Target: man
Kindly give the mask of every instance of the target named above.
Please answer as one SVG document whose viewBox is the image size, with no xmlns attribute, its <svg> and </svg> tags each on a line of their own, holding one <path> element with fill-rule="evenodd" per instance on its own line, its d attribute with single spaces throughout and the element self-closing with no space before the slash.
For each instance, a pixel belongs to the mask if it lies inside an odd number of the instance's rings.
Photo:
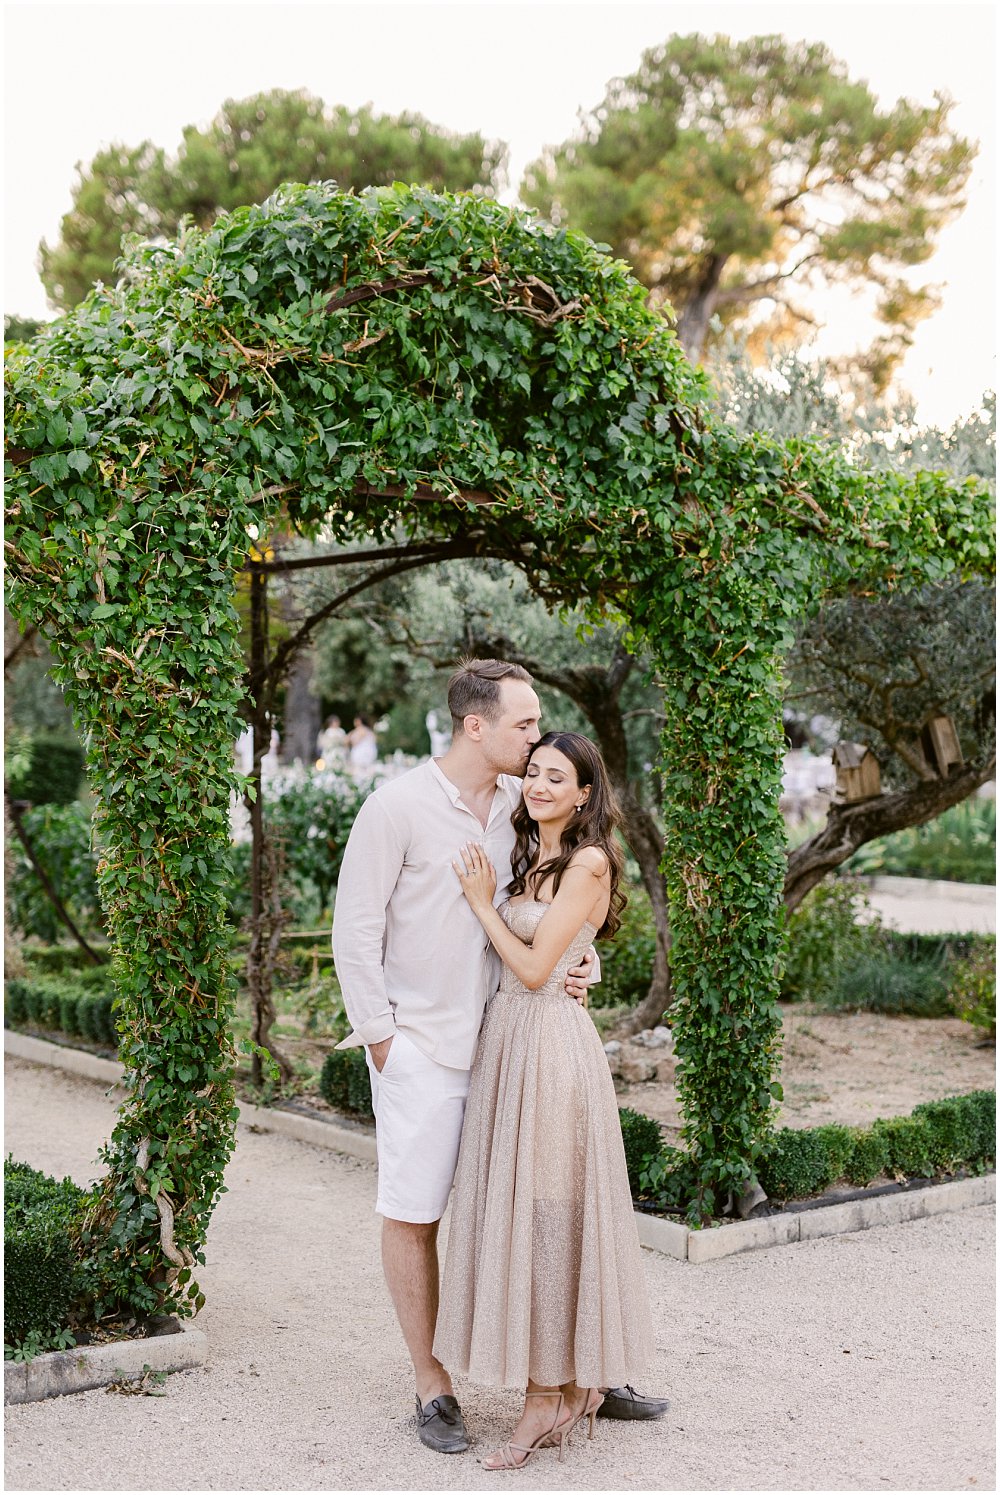
<svg viewBox="0 0 1000 1495">
<path fill-rule="evenodd" d="M 448 1371 L 432 1354 L 439 1290 L 437 1234 L 454 1178 L 472 1064 L 485 1003 L 499 985 L 500 964 L 451 869 L 457 847 L 475 838 L 497 868 L 509 867 L 515 839 L 511 821 L 531 747 L 539 738 L 540 705 L 526 670 L 497 660 L 464 661 L 448 684 L 454 737 L 447 753 L 380 787 L 362 806 L 348 841 L 338 885 L 333 934 L 336 967 L 353 1030 L 339 1047 L 365 1045 L 371 1079 L 378 1154 L 377 1212 L 383 1215 L 382 1258 L 385 1276 L 415 1372 L 418 1428 L 421 1441 L 440 1452 L 462 1452 L 469 1443 Z M 629 1387 L 610 1390 L 604 1415 L 642 1418 L 662 1415 L 666 1401 L 642 1398 Z M 569 997 L 583 996 L 588 974 L 587 965 L 570 972 L 566 986 Z"/>
</svg>

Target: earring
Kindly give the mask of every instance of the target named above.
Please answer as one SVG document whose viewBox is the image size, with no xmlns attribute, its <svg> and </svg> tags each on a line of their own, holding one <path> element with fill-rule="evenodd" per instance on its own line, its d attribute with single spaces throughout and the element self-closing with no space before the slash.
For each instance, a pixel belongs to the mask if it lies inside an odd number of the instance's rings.
<svg viewBox="0 0 1000 1495">
<path fill-rule="evenodd" d="M 581 803 L 575 806 L 576 812 L 580 812 L 583 808 L 583 804 Z"/>
</svg>

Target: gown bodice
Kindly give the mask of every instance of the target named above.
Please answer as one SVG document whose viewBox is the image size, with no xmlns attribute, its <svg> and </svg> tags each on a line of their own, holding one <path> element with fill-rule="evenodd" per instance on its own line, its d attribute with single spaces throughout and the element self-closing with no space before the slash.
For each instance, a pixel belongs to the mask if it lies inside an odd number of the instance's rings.
<svg viewBox="0 0 1000 1495">
<path fill-rule="evenodd" d="M 580 964 L 582 956 L 592 943 L 597 930 L 591 922 L 586 921 L 542 987 L 532 990 L 526 987 L 507 966 L 503 966 L 499 994 L 518 994 L 536 998 L 551 996 L 564 997 L 565 978 L 569 969 Z M 499 908 L 501 917 L 514 934 L 526 944 L 531 945 L 535 931 L 551 904 L 535 899 L 528 899 L 514 903 L 507 900 Z"/>
</svg>

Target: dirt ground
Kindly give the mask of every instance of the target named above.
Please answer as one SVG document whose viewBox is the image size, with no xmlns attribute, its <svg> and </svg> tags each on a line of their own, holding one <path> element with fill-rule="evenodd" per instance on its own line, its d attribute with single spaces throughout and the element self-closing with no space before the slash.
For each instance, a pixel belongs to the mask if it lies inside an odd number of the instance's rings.
<svg viewBox="0 0 1000 1495">
<path fill-rule="evenodd" d="M 958 1019 L 928 1019 L 861 1013 L 828 1013 L 802 1003 L 782 1006 L 783 1034 L 782 1083 L 785 1097 L 777 1120 L 779 1126 L 810 1127 L 832 1122 L 866 1126 L 879 1117 L 906 1115 L 919 1103 L 995 1085 L 995 1048 L 982 1046 L 980 1032 Z M 656 1079 L 619 1088 L 619 1102 L 658 1119 L 670 1134 L 681 1128 L 672 1054 L 668 1049 L 648 1049 L 629 1044 L 629 1052 L 657 1063 Z"/>
<path fill-rule="evenodd" d="M 866 1126 L 877 1118 L 908 1114 L 921 1102 L 996 1086 L 996 1050 L 983 1044 L 981 1031 L 958 1019 L 928 1019 L 861 1013 L 829 1013 L 804 1004 L 784 1004 L 782 1082 L 785 1096 L 776 1123 L 781 1126 L 810 1127 L 832 1122 Z M 622 1057 L 657 1067 L 655 1079 L 633 1084 L 616 1083 L 619 1102 L 662 1121 L 668 1136 L 680 1132 L 680 1114 L 674 1074 L 675 1064 L 670 1047 L 648 1048 L 636 1043 L 625 1043 Z M 279 1038 L 293 1059 L 307 1060 L 317 1071 L 333 1044 L 293 1037 L 290 1023 Z M 334 1114 L 312 1085 L 298 1099 L 311 1109 Z"/>
</svg>

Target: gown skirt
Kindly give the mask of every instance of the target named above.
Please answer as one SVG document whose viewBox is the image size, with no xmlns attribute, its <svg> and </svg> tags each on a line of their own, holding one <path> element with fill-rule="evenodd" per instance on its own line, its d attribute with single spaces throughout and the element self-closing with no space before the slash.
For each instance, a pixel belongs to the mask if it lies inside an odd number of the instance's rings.
<svg viewBox="0 0 1000 1495">
<path fill-rule="evenodd" d="M 500 989 L 487 1008 L 472 1074 L 457 1169 L 434 1353 L 451 1372 L 467 1375 L 479 1384 L 523 1388 L 531 1380 L 547 1386 L 574 1381 L 582 1387 L 614 1387 L 641 1379 L 653 1356 L 652 1324 L 627 1173 L 615 1090 L 599 1035 L 587 1011 L 564 993 L 565 972 L 579 961 L 597 931 L 587 923 L 541 989 L 530 991 L 505 966 Z M 528 900 L 500 906 L 505 922 L 527 944 L 549 905 Z"/>
</svg>

